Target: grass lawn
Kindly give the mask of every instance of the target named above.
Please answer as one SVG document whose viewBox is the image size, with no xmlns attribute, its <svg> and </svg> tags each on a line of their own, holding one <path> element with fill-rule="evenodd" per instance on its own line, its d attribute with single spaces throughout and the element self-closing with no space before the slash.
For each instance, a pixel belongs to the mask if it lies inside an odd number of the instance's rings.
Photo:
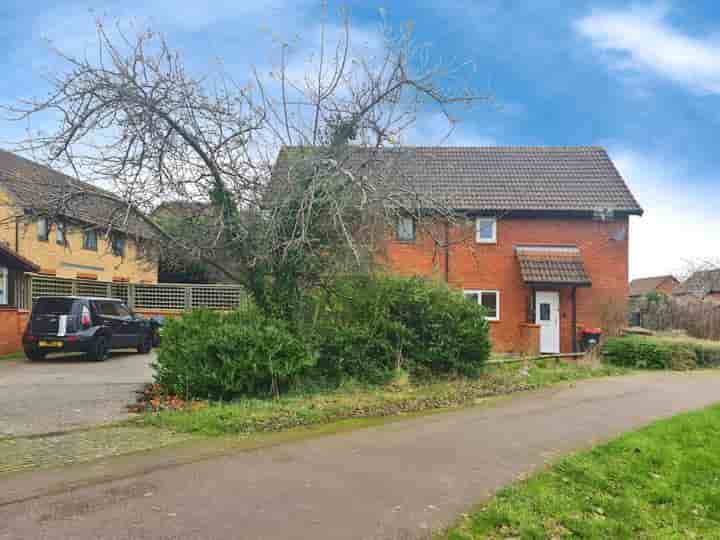
<svg viewBox="0 0 720 540">
<path fill-rule="evenodd" d="M 277 400 L 263 399 L 249 399 L 226 404 L 211 404 L 204 408 L 143 414 L 137 421 L 145 425 L 171 429 L 178 432 L 211 435 L 234 433 L 245 434 L 282 431 L 302 426 L 311 426 L 354 418 L 373 418 L 466 406 L 481 403 L 485 398 L 535 389 L 561 382 L 628 373 L 627 369 L 606 366 L 596 369 L 564 365 L 549 367 L 534 366 L 526 370 L 515 364 L 508 366 L 488 366 L 483 376 L 476 380 L 454 380 L 419 385 L 407 384 L 377 388 L 349 387 L 330 392 L 284 396 Z"/>
<path fill-rule="evenodd" d="M 682 415 L 658 422 L 588 451 L 564 458 L 549 469 L 501 491 L 486 505 L 469 514 L 459 525 L 444 535 L 445 540 L 492 539 L 620 538 L 625 539 L 720 539 L 720 404 L 701 411 Z"/>
</svg>

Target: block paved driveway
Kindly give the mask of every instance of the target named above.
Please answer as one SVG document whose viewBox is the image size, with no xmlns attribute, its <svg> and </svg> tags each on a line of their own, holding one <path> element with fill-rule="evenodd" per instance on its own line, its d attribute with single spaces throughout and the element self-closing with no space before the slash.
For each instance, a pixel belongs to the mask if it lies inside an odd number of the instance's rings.
<svg viewBox="0 0 720 540">
<path fill-rule="evenodd" d="M 133 474 L 123 474 L 118 461 L 105 463 L 98 471 L 99 482 L 70 488 L 72 478 L 65 478 L 56 492 L 47 493 L 50 472 L 39 473 L 30 480 L 23 475 L 5 480 L 0 495 L 0 539 L 224 539 L 429 539 L 432 530 L 445 526 L 500 487 L 542 466 L 547 460 L 659 419 L 720 401 L 720 371 L 685 373 L 646 373 L 631 376 L 592 380 L 501 400 L 492 405 L 401 421 L 376 427 L 178 465 L 161 466 Z M 134 465 L 153 456 L 136 455 Z"/>
<path fill-rule="evenodd" d="M 50 358 L 39 362 L 11 361 L 0 361 L 0 436 L 18 436 L 53 432 L 108 423 L 127 418 L 126 405 L 134 401 L 135 392 L 143 383 L 152 381 L 152 370 L 149 364 L 154 360 L 154 353 L 143 355 L 132 352 L 116 351 L 106 362 L 91 362 L 80 356 Z"/>
</svg>

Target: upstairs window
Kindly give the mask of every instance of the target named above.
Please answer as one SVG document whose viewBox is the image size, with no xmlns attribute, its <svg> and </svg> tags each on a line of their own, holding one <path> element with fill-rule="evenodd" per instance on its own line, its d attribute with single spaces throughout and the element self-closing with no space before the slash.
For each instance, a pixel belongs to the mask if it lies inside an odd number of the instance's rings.
<svg viewBox="0 0 720 540">
<path fill-rule="evenodd" d="M 398 218 L 396 232 L 396 239 L 399 241 L 411 242 L 415 240 L 416 235 L 415 226 L 416 224 L 414 218 L 410 216 L 399 216 Z"/>
<path fill-rule="evenodd" d="M 49 233 L 49 227 L 48 220 L 46 217 L 42 217 L 37 220 L 37 239 L 41 241 L 48 241 Z"/>
<path fill-rule="evenodd" d="M 113 255 L 119 257 L 123 257 L 125 252 L 125 237 L 118 235 L 113 235 L 111 238 L 111 246 Z"/>
<path fill-rule="evenodd" d="M 56 243 L 59 245 L 66 245 L 66 228 L 64 223 L 57 223 L 56 228 Z"/>
<path fill-rule="evenodd" d="M 500 321 L 500 298 L 499 291 L 493 290 L 465 290 L 464 293 L 465 297 L 481 305 L 485 310 L 487 320 L 496 321 Z"/>
<path fill-rule="evenodd" d="M 476 243 L 482 243 L 493 244 L 497 243 L 497 218 L 488 218 L 480 217 L 476 219 Z"/>
<path fill-rule="evenodd" d="M 93 229 L 86 229 L 83 234 L 83 249 L 88 250 L 97 251 L 97 231 Z"/>
</svg>

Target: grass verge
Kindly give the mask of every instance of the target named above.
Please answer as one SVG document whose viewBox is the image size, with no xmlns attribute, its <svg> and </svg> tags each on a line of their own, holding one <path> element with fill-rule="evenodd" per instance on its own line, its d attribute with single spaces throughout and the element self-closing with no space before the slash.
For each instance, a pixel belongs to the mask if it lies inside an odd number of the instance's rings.
<svg viewBox="0 0 720 540">
<path fill-rule="evenodd" d="M 25 356 L 23 352 L 15 352 L 17 353 L 12 353 L 1 355 L 0 356 L 0 362 L 4 361 L 17 360 L 25 360 Z"/>
<path fill-rule="evenodd" d="M 533 366 L 528 369 L 513 365 L 488 367 L 482 377 L 476 380 L 456 380 L 417 385 L 411 384 L 378 388 L 350 387 L 327 393 L 290 395 L 276 400 L 249 399 L 225 404 L 212 404 L 206 408 L 143 414 L 137 421 L 144 425 L 163 428 L 185 433 L 198 433 L 206 435 L 245 434 L 282 431 L 298 427 L 318 425 L 353 418 L 372 418 L 440 409 L 461 407 L 479 403 L 485 398 L 535 389 L 561 382 L 628 373 L 626 369 L 607 366 L 594 369 L 584 367 L 561 365 L 551 367 Z"/>
<path fill-rule="evenodd" d="M 588 451 L 566 457 L 547 470 L 501 491 L 486 505 L 471 513 L 457 526 L 441 537 L 447 540 L 493 539 L 620 538 L 720 538 L 720 406 L 714 406 L 707 409 L 660 421 Z"/>
</svg>

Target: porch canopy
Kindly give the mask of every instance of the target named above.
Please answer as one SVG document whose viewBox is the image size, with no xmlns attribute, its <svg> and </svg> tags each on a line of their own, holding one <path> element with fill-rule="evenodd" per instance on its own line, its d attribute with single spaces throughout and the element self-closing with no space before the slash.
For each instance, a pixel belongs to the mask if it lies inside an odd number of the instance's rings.
<svg viewBox="0 0 720 540">
<path fill-rule="evenodd" d="M 577 329 L 577 306 L 576 293 L 577 287 L 588 287 L 592 285 L 590 278 L 586 271 L 580 251 L 576 245 L 525 245 L 515 247 L 516 256 L 518 260 L 523 281 L 531 288 L 532 292 L 530 296 L 528 308 L 528 322 L 536 323 L 536 290 L 558 289 L 562 287 L 571 287 L 572 315 L 572 328 Z M 578 351 L 576 331 L 573 331 L 572 340 L 573 353 Z"/>
<path fill-rule="evenodd" d="M 575 246 L 555 246 L 529 245 L 529 246 L 515 246 L 516 255 L 519 262 L 522 279 L 527 284 L 534 287 L 544 286 L 557 287 L 562 286 L 589 287 L 592 283 L 585 269 L 580 250 Z"/>
<path fill-rule="evenodd" d="M 40 269 L 36 264 L 24 257 L 18 254 L 0 242 L 0 265 L 11 269 L 23 272 L 36 272 Z"/>
</svg>

